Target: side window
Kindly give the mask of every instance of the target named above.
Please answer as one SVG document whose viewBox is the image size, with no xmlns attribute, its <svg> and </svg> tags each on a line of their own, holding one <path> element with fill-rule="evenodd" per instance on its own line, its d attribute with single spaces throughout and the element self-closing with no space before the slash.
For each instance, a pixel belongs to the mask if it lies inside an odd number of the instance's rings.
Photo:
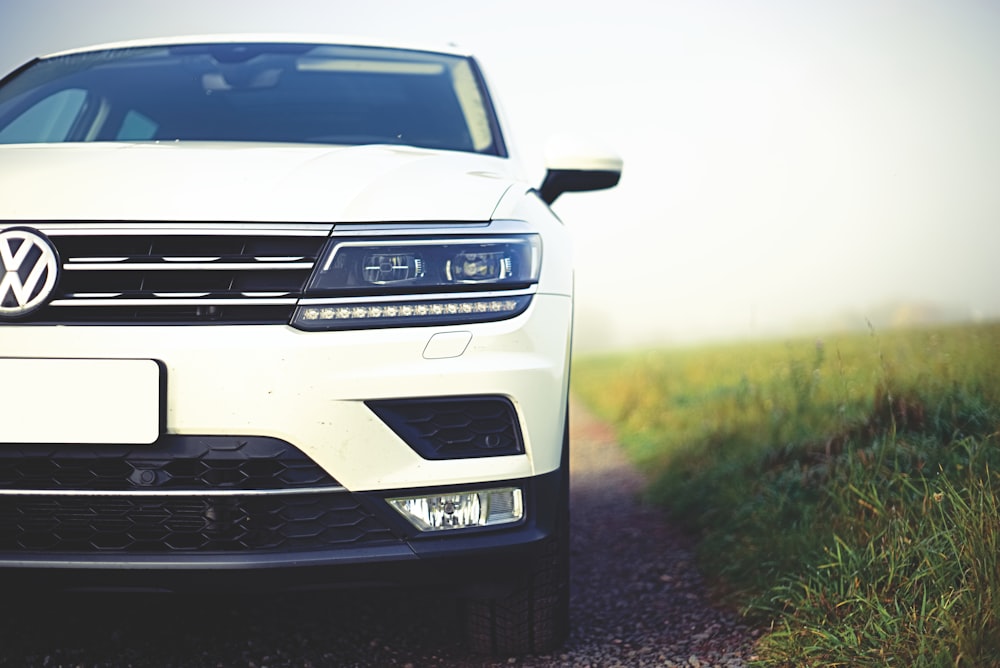
<svg viewBox="0 0 1000 668">
<path fill-rule="evenodd" d="M 154 139 L 159 125 L 146 116 L 136 111 L 132 110 L 127 113 L 117 134 L 116 139 L 123 141 L 141 141 Z"/>
<path fill-rule="evenodd" d="M 65 89 L 44 98 L 26 110 L 0 131 L 0 143 L 45 143 L 65 141 L 75 121 L 84 107 L 88 95 L 83 89 Z"/>
</svg>

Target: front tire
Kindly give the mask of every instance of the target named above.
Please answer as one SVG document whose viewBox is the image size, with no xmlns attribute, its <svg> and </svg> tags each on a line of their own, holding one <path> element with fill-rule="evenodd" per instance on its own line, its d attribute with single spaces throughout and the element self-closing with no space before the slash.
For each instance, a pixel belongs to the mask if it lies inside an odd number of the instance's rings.
<svg viewBox="0 0 1000 668">
<path fill-rule="evenodd" d="M 561 646 L 566 640 L 569 630 L 569 461 L 568 423 L 564 437 L 557 525 L 552 536 L 544 541 L 524 578 L 510 591 L 503 596 L 466 600 L 464 614 L 466 637 L 471 650 L 478 653 L 506 656 L 549 652 Z"/>
</svg>

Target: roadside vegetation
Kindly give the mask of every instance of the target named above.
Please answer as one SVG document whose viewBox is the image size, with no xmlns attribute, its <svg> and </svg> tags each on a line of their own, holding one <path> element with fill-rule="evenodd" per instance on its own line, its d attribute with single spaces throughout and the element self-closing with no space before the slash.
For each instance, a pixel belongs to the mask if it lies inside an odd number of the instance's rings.
<svg viewBox="0 0 1000 668">
<path fill-rule="evenodd" d="M 574 392 L 599 415 L 613 423 L 630 455 L 651 476 L 647 496 L 700 536 L 700 561 L 722 600 L 737 607 L 765 630 L 756 650 L 761 666 L 1000 666 L 1000 323 L 898 332 L 875 332 L 801 340 L 648 351 L 575 359 Z"/>
</svg>

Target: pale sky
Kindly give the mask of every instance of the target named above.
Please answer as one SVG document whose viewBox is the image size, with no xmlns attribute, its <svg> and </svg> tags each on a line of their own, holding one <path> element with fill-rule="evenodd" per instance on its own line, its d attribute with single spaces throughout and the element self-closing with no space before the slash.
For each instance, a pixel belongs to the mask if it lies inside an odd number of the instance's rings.
<svg viewBox="0 0 1000 668">
<path fill-rule="evenodd" d="M 433 43 L 456 43 L 476 53 L 505 109 L 530 175 L 540 183 L 544 139 L 567 132 L 593 137 L 621 152 L 626 164 L 621 186 L 605 192 L 563 195 L 554 208 L 576 233 L 578 344 L 584 347 L 784 334 L 798 327 L 829 327 L 831 323 L 891 325 L 887 304 L 939 305 L 967 317 L 1000 317 L 1000 28 L 1000 4 L 992 0 L 760 0 L 572 2 L 500 0 L 285 0 L 279 3 L 224 0 L 4 0 L 0 6 L 0 70 L 6 72 L 35 55 L 98 42 L 185 33 L 278 31 L 347 34 Z"/>
</svg>

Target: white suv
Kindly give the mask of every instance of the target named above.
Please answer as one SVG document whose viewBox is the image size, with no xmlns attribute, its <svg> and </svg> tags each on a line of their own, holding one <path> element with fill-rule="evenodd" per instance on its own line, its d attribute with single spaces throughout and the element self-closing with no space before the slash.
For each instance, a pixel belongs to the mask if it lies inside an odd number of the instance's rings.
<svg viewBox="0 0 1000 668">
<path fill-rule="evenodd" d="M 28 63 L 0 81 L 0 577 L 30 586 L 157 588 L 334 586 L 358 582 L 453 585 L 462 595 L 468 639 L 475 650 L 508 653 L 551 650 L 567 633 L 568 384 L 574 294 L 568 232 L 547 206 L 564 191 L 602 189 L 617 184 L 622 162 L 613 154 L 565 149 L 550 157 L 545 181 L 537 190 L 521 179 L 476 61 L 460 52 L 283 36 L 215 36 L 115 44 L 54 54 Z"/>
</svg>

